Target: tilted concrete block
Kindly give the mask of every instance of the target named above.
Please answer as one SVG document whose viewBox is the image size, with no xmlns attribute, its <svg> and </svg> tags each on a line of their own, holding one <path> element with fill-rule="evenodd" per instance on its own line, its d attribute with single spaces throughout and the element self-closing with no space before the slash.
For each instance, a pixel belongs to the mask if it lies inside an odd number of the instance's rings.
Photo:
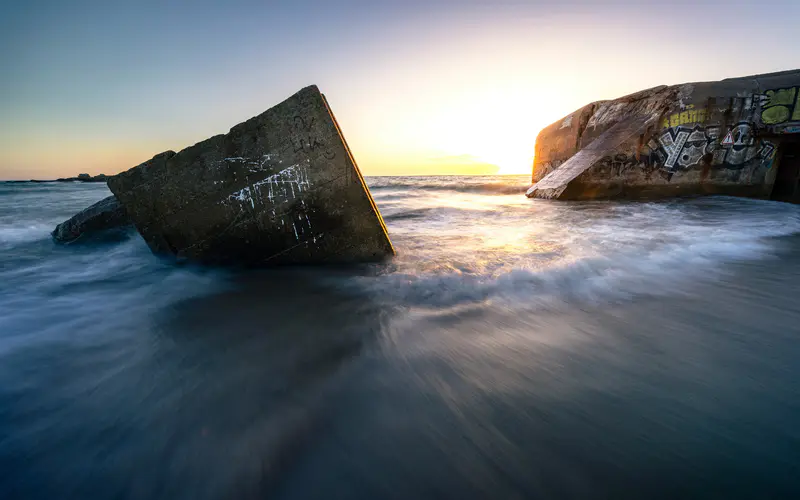
<svg viewBox="0 0 800 500">
<path fill-rule="evenodd" d="M 167 151 L 138 166 L 110 178 L 108 186 L 124 206 L 138 230 L 154 252 L 203 263 L 261 265 L 296 263 L 337 263 L 378 260 L 394 253 L 385 225 L 325 98 L 315 86 L 309 86 L 261 114 L 233 127 L 228 134 L 215 136 L 176 153 Z"/>
</svg>

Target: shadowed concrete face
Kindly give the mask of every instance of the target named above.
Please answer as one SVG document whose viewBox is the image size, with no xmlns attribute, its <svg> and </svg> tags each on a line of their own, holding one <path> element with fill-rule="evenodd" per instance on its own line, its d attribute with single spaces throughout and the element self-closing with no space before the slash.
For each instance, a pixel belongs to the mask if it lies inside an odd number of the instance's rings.
<svg viewBox="0 0 800 500">
<path fill-rule="evenodd" d="M 206 263 L 237 264 L 326 263 L 378 260 L 394 253 L 383 221 L 324 97 L 315 86 L 309 86 L 262 114 L 232 128 L 228 134 L 215 136 L 177 153 L 170 151 L 157 155 L 151 160 L 109 179 L 108 186 L 126 208 L 137 228 L 154 252 Z"/>
</svg>

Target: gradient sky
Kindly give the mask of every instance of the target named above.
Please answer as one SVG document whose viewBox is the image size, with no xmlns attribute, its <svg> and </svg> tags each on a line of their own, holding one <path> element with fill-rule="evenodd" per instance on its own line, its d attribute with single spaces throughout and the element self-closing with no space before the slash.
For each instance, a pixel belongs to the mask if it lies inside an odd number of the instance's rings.
<svg viewBox="0 0 800 500">
<path fill-rule="evenodd" d="M 467 173 L 529 173 L 538 130 L 592 100 L 612 98 L 655 85 L 707 80 L 800 67 L 796 34 L 800 20 L 798 0 L 601 2 L 597 1 L 351 1 L 295 0 L 286 2 L 233 0 L 214 2 L 201 1 L 21 0 L 0 5 L 0 179 L 54 178 L 83 172 L 112 174 L 132 167 L 167 149 L 179 150 L 260 113 L 312 82 L 326 94 L 364 175 Z"/>
</svg>

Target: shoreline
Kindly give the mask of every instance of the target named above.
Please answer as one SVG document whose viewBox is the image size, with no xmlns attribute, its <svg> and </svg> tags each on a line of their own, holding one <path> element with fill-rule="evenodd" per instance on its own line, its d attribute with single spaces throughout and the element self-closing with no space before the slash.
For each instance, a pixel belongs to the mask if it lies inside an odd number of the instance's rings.
<svg viewBox="0 0 800 500">
<path fill-rule="evenodd" d="M 103 183 L 107 182 L 108 176 L 100 174 L 96 176 L 78 177 L 63 178 L 44 180 L 37 179 L 19 180 L 0 180 L 0 183 L 50 183 L 63 182 L 61 183 L 70 182 L 95 183 Z"/>
</svg>

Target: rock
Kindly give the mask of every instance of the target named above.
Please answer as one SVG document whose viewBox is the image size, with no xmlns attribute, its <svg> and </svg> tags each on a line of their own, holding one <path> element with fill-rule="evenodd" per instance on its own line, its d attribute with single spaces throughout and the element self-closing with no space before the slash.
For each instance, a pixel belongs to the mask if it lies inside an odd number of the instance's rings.
<svg viewBox="0 0 800 500">
<path fill-rule="evenodd" d="M 656 87 L 614 100 L 591 103 L 542 130 L 537 138 L 532 180 L 535 184 L 526 192 L 529 197 L 564 199 L 639 198 L 651 199 L 681 195 L 721 194 L 762 198 L 775 197 L 779 191 L 782 200 L 800 202 L 800 166 L 796 164 L 794 148 L 800 133 L 800 70 L 789 71 L 708 82 Z"/>
<path fill-rule="evenodd" d="M 112 195 L 94 204 L 80 212 L 68 220 L 58 225 L 52 233 L 54 240 L 59 243 L 72 243 L 78 240 L 83 240 L 97 236 L 102 233 L 112 230 L 124 230 L 132 224 L 127 212 L 117 199 Z"/>
<path fill-rule="evenodd" d="M 107 182 L 108 177 L 104 174 L 99 174 L 95 176 L 90 175 L 85 173 L 80 173 L 77 177 L 61 178 L 56 179 L 54 182 L 72 182 L 76 181 L 83 182 Z M 33 182 L 52 182 L 50 181 L 30 180 Z"/>
<path fill-rule="evenodd" d="M 138 166 L 108 179 L 108 186 L 125 207 L 140 233 L 154 252 L 192 261 L 219 264 L 268 265 L 294 263 L 336 263 L 378 260 L 394 253 L 385 226 L 325 98 L 315 86 L 310 86 L 261 114 L 234 127 L 225 135 L 218 135 L 176 153 L 167 151 Z"/>
</svg>

